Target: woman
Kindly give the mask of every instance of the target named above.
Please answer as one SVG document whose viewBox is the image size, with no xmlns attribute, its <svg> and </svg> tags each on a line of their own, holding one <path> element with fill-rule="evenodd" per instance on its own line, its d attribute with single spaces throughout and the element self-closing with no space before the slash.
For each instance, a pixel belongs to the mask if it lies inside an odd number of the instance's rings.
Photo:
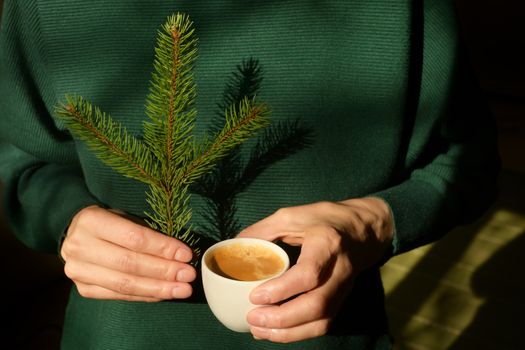
<svg viewBox="0 0 525 350">
<path fill-rule="evenodd" d="M 293 349 L 390 349 L 379 267 L 392 256 L 436 240 L 456 225 L 476 219 L 494 199 L 498 163 L 493 122 L 481 103 L 460 51 L 452 1 L 377 1 L 294 1 L 134 2 L 29 1 L 5 3 L 0 54 L 2 59 L 0 89 L 1 178 L 5 182 L 8 214 L 17 237 L 34 249 L 60 253 L 65 263 L 65 272 L 74 282 L 66 315 L 62 345 L 63 349 L 230 349 L 271 349 L 283 346 Z M 143 186 L 112 171 L 98 160 L 82 143 L 75 142 L 52 112 L 66 93 L 76 93 L 90 100 L 124 124 L 127 129 L 139 135 L 145 116 L 143 107 L 152 65 L 156 31 L 172 12 L 186 12 L 195 23 L 200 53 L 195 68 L 198 118 L 197 135 L 210 126 L 226 82 L 237 65 L 249 57 L 258 59 L 265 76 L 258 96 L 272 107 L 272 123 L 296 120 L 313 135 L 307 146 L 269 166 L 235 199 L 236 219 L 243 228 L 240 235 L 284 242 L 302 247 L 296 264 L 284 276 L 255 289 L 250 298 L 255 304 L 275 304 L 252 311 L 248 316 L 252 334 L 231 333 L 214 319 L 199 292 L 191 250 L 183 243 L 142 226 L 128 217 L 141 217 L 147 206 Z M 193 227 L 201 230 L 208 224 L 206 196 L 195 194 L 191 202 L 194 210 Z M 249 157 L 249 146 L 241 156 Z"/>
</svg>

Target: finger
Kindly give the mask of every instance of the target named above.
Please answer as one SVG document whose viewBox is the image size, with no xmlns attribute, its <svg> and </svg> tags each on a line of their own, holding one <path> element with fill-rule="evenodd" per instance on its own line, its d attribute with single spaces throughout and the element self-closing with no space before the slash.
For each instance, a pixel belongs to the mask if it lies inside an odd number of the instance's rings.
<svg viewBox="0 0 525 350">
<path fill-rule="evenodd" d="M 116 300 L 133 301 L 156 302 L 164 300 L 159 298 L 143 297 L 122 294 L 104 288 L 99 286 L 86 284 L 77 282 L 76 285 L 78 291 L 80 295 L 86 298 L 108 300 Z"/>
<path fill-rule="evenodd" d="M 304 231 L 270 231 L 270 229 L 263 229 L 259 231 L 253 228 L 247 228 L 237 235 L 238 238 L 256 238 L 265 240 L 270 241 L 281 241 L 285 243 L 290 245 L 297 246 L 302 244 L 304 239 Z"/>
<path fill-rule="evenodd" d="M 304 242 L 304 232 L 296 232 L 292 233 L 284 233 L 280 240 L 285 243 L 291 246 L 302 246 Z"/>
<path fill-rule="evenodd" d="M 248 314 L 247 319 L 251 326 L 251 331 L 254 336 L 259 339 L 266 339 L 275 342 L 285 343 L 307 339 L 323 335 L 327 333 L 331 322 L 337 313 L 337 311 L 351 287 L 351 281 L 344 283 L 338 278 L 333 278 L 314 290 L 299 296 L 279 306 L 275 306 L 261 307 L 253 310 Z M 345 264 L 336 264 L 336 270 L 343 268 Z"/>
<path fill-rule="evenodd" d="M 82 262 L 72 261 L 74 262 L 66 262 L 65 268 L 65 274 L 76 283 L 78 282 L 86 284 L 95 285 L 111 290 L 117 293 L 126 295 L 144 297 L 164 299 L 177 299 L 188 298 L 193 293 L 190 284 L 181 282 L 171 282 L 136 276 L 108 269 L 104 267 Z"/>
<path fill-rule="evenodd" d="M 73 256 L 78 260 L 93 264 L 100 265 L 112 270 L 120 271 L 128 274 L 169 281 L 190 282 L 196 278 L 196 271 L 191 265 L 146 254 L 136 252 L 108 242 L 97 239 L 90 238 L 86 238 L 82 246 L 74 243 L 68 243 L 64 248 L 67 257 Z M 84 249 L 85 245 L 91 247 L 91 249 Z"/>
<path fill-rule="evenodd" d="M 319 202 L 316 203 L 279 209 L 271 215 L 263 219 L 248 227 L 240 233 L 240 236 L 258 237 L 262 235 L 266 239 L 273 237 L 269 240 L 274 240 L 285 234 L 291 234 L 295 232 L 301 232 L 312 226 L 327 225 L 342 230 L 342 226 L 339 220 L 334 219 L 348 216 L 346 205 L 330 202 Z"/>
<path fill-rule="evenodd" d="M 115 243 L 129 249 L 139 252 L 158 256 L 166 259 L 177 260 L 177 261 L 187 263 L 191 261 L 193 254 L 191 249 L 182 242 L 178 240 L 147 228 L 137 225 L 134 230 L 121 231 L 115 235 Z"/>
<path fill-rule="evenodd" d="M 334 272 L 331 276 L 325 283 L 311 291 L 300 295 L 280 305 L 265 306 L 254 309 L 247 316 L 248 322 L 253 326 L 265 328 L 289 328 L 316 321 L 322 319 L 332 319 L 336 314 L 340 306 L 352 288 L 353 280 L 349 275 L 347 264 L 341 260 L 334 266 Z"/>
<path fill-rule="evenodd" d="M 269 241 L 275 241 L 280 240 L 290 245 L 297 246 L 302 244 L 304 239 L 304 231 L 300 230 L 290 230 L 290 228 L 287 230 L 279 229 L 279 227 L 273 225 L 269 222 L 259 222 L 246 228 L 239 233 L 236 237 L 243 238 L 254 238 L 263 239 Z"/>
<path fill-rule="evenodd" d="M 270 241 L 274 241 L 279 239 L 284 236 L 289 235 L 295 235 L 297 232 L 287 232 L 279 231 L 277 227 L 270 224 L 266 222 L 261 221 L 246 228 L 239 233 L 236 237 L 243 238 L 257 238 L 266 240 Z"/>
<path fill-rule="evenodd" d="M 244 229 L 237 237 L 245 237 L 258 238 L 272 241 L 282 238 L 280 237 L 295 236 L 302 236 L 304 225 L 299 224 L 295 218 L 297 211 L 295 208 L 281 208 L 273 214 L 263 219 Z"/>
<path fill-rule="evenodd" d="M 325 300 L 329 300 L 323 296 L 321 290 L 316 290 L 311 292 L 303 294 L 281 305 L 277 305 L 257 308 L 251 311 L 247 316 L 248 323 L 253 326 L 263 328 L 290 328 L 295 327 L 321 319 L 329 318 L 329 306 Z"/>
<path fill-rule="evenodd" d="M 323 267 L 319 265 L 299 263 L 290 268 L 286 273 L 279 277 L 266 282 L 252 291 L 250 295 L 250 300 L 253 304 L 257 305 L 276 304 L 293 296 L 310 291 L 318 286 L 321 281 L 321 271 Z"/>
<path fill-rule="evenodd" d="M 330 243 L 326 241 L 326 237 L 322 229 L 313 229 L 312 232 L 305 234 L 304 241 L 297 264 L 281 276 L 264 283 L 260 286 L 254 289 L 250 295 L 251 302 L 257 305 L 274 304 L 299 294 L 307 292 L 317 287 L 323 283 L 326 277 L 325 274 L 332 266 L 335 256 L 329 247 Z"/>
<path fill-rule="evenodd" d="M 251 327 L 250 330 L 253 336 L 258 339 L 263 339 L 278 343 L 287 343 L 318 337 L 327 333 L 329 326 L 329 320 L 325 319 L 322 319 L 296 327 L 280 329 L 265 328 L 259 327 Z"/>
<path fill-rule="evenodd" d="M 78 225 L 85 224 L 85 227 L 91 227 L 93 234 L 102 239 L 132 250 L 165 258 L 182 262 L 189 262 L 192 258 L 192 250 L 180 241 L 133 222 L 119 215 L 100 208 L 87 208 Z M 96 226 L 92 225 L 96 222 Z"/>
</svg>

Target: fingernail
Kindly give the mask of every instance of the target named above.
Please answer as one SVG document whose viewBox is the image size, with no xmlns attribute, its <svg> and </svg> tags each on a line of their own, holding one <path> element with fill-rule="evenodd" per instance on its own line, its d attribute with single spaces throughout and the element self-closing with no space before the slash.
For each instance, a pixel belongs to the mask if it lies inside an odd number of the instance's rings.
<svg viewBox="0 0 525 350">
<path fill-rule="evenodd" d="M 268 339 L 269 337 L 269 330 L 265 328 L 253 327 L 251 327 L 252 336 L 256 339 L 259 340 Z"/>
<path fill-rule="evenodd" d="M 180 294 L 179 288 L 178 287 L 174 287 L 172 290 L 172 294 L 173 298 L 177 298 L 175 299 L 179 298 Z"/>
<path fill-rule="evenodd" d="M 189 251 L 185 249 L 178 249 L 175 255 L 175 258 L 177 261 L 184 262 L 190 261 L 192 257 L 192 253 Z"/>
<path fill-rule="evenodd" d="M 177 281 L 182 282 L 188 282 L 188 271 L 183 269 L 183 270 L 178 271 L 176 278 Z"/>
<path fill-rule="evenodd" d="M 174 286 L 172 290 L 172 297 L 176 299 L 185 298 L 189 297 L 190 294 L 191 296 L 191 291 L 189 295 L 188 293 L 188 289 L 182 286 Z"/>
<path fill-rule="evenodd" d="M 266 327 L 266 316 L 264 313 L 256 311 L 252 311 L 249 316 L 249 322 L 254 326 L 262 327 Z"/>
<path fill-rule="evenodd" d="M 269 292 L 265 290 L 260 290 L 262 291 L 254 291 L 256 292 L 252 293 L 251 298 L 252 303 L 257 304 L 269 304 L 271 300 Z"/>
</svg>

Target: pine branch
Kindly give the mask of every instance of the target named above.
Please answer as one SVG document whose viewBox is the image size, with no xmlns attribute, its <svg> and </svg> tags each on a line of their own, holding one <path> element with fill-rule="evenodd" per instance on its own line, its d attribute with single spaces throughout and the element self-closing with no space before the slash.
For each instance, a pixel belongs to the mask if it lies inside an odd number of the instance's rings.
<svg viewBox="0 0 525 350">
<path fill-rule="evenodd" d="M 155 218 L 164 217 L 164 224 L 160 226 L 166 234 L 173 236 L 182 229 L 178 221 L 184 221 L 189 210 L 186 202 L 180 202 L 180 198 L 187 196 L 185 188 L 181 183 L 177 183 L 176 178 L 177 171 L 190 161 L 194 152 L 193 137 L 192 133 L 196 116 L 196 112 L 193 107 L 195 98 L 195 86 L 193 80 L 193 65 L 197 52 L 193 26 L 188 17 L 184 15 L 178 14 L 170 17 L 159 32 L 155 54 L 154 68 L 149 94 L 146 101 L 146 110 L 151 122 L 144 123 L 144 140 L 161 162 L 161 190 L 152 189 L 152 193 L 156 193 L 150 204 L 155 213 Z"/>
<path fill-rule="evenodd" d="M 154 69 L 150 86 L 150 92 L 146 101 L 146 112 L 150 119 L 150 123 L 145 123 L 144 140 L 166 167 L 164 176 L 166 180 L 173 176 L 174 169 L 180 167 L 193 153 L 192 133 L 196 116 L 194 104 L 196 94 L 193 76 L 193 65 L 197 55 L 197 51 L 193 25 L 186 15 L 178 14 L 170 17 L 159 32 L 155 54 Z"/>
<path fill-rule="evenodd" d="M 94 151 L 103 162 L 125 176 L 152 185 L 158 185 L 158 165 L 149 149 L 138 139 L 133 136 L 119 123 L 115 121 L 108 115 L 95 108 L 87 101 L 80 97 L 74 97 L 68 96 L 66 104 L 59 105 L 56 109 L 56 114 L 64 123 L 73 134 L 86 143 L 89 148 Z"/>
<path fill-rule="evenodd" d="M 228 154 L 228 152 L 251 137 L 258 130 L 268 125 L 268 118 L 269 111 L 266 105 L 262 104 L 256 104 L 245 97 L 238 106 L 231 106 L 226 113 L 226 120 L 223 130 L 216 136 L 214 141 L 210 144 L 206 144 L 195 156 L 194 160 L 182 171 L 176 181 L 184 184 L 193 182 L 210 170 L 217 161 Z"/>
<path fill-rule="evenodd" d="M 179 239 L 193 247 L 199 240 L 192 232 L 190 222 L 192 215 L 192 211 L 189 205 L 189 201 L 190 197 L 188 193 L 188 186 L 175 188 L 174 191 L 172 201 L 170 205 L 166 205 L 166 189 L 150 186 L 150 190 L 146 193 L 147 197 L 147 202 L 153 212 L 145 212 L 148 218 L 147 222 L 149 226 L 158 231 Z"/>
<path fill-rule="evenodd" d="M 196 93 L 193 78 L 193 64 L 197 54 L 196 41 L 192 23 L 187 16 L 178 14 L 170 17 L 159 32 L 155 54 L 154 69 L 146 102 L 146 113 L 149 119 L 144 125 L 143 141 L 131 136 L 123 126 L 80 97 L 67 99 L 67 103 L 58 107 L 56 112 L 73 134 L 86 143 L 102 161 L 122 174 L 150 185 L 145 198 L 152 212 L 146 212 L 148 224 L 155 229 L 181 240 L 194 248 L 198 240 L 191 229 L 190 224 L 192 213 L 189 203 L 190 194 L 188 189 L 191 184 L 213 168 L 216 163 L 230 154 L 232 160 L 236 158 L 235 151 L 238 146 L 268 124 L 268 109 L 265 104 L 257 103 L 250 92 L 250 98 L 230 96 L 235 102 L 225 108 L 223 127 L 214 130 L 214 139 L 198 143 L 194 140 L 193 132 L 196 116 L 195 104 Z M 257 66 L 254 60 L 247 67 L 253 71 L 253 81 L 249 84 L 256 85 Z M 234 217 L 228 217 L 224 206 L 221 216 L 226 218 L 224 225 L 234 225 Z"/>
<path fill-rule="evenodd" d="M 201 214 L 208 224 L 205 229 L 219 239 L 230 238 L 239 231 L 240 225 L 236 217 L 236 198 L 238 194 L 246 190 L 260 174 L 273 164 L 290 156 L 308 146 L 313 142 L 313 131 L 303 126 L 297 120 L 292 122 L 282 122 L 268 129 L 260 137 L 246 165 L 239 163 L 224 163 L 228 158 L 223 159 L 218 167 L 199 180 L 192 189 L 205 198 L 208 207 Z"/>
</svg>

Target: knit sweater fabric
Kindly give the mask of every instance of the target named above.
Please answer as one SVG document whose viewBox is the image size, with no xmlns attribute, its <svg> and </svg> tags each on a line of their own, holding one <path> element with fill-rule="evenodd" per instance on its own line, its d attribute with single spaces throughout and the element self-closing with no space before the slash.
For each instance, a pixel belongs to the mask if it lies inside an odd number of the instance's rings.
<svg viewBox="0 0 525 350">
<path fill-rule="evenodd" d="M 321 201 L 333 201 L 366 196 L 382 197 L 390 207 L 395 221 L 394 241 L 386 259 L 437 239 L 453 227 L 476 219 L 493 201 L 498 165 L 494 124 L 484 105 L 461 53 L 452 1 L 434 0 L 225 1 L 127 1 L 29 0 L 5 2 L 0 38 L 0 178 L 5 184 L 6 212 L 16 237 L 36 250 L 56 253 L 71 218 L 82 208 L 95 204 L 119 209 L 140 217 L 147 208 L 144 185 L 122 176 L 103 164 L 82 142 L 75 141 L 54 115 L 54 108 L 68 94 L 83 95 L 139 137 L 146 117 L 144 105 L 151 76 L 156 34 L 162 23 L 174 12 L 186 12 L 195 23 L 199 52 L 195 68 L 198 116 L 195 134 L 202 136 L 215 115 L 228 79 L 243 60 L 256 57 L 264 73 L 259 98 L 270 104 L 272 124 L 294 119 L 314 133 L 311 145 L 269 166 L 236 200 L 236 219 L 244 227 L 269 215 L 279 208 Z M 82 297 L 72 288 L 64 326 L 62 348 L 69 349 L 390 349 L 379 266 L 362 273 L 326 336 L 286 345 L 254 340 L 249 334 L 230 332 L 214 318 L 196 286 L 195 296 L 189 300 L 149 303 L 93 300 Z M 194 194 L 191 203 L 194 210 L 192 225 L 198 230 L 206 225 L 206 201 Z M 245 157 L 255 145 L 249 143 L 243 148 Z"/>
</svg>

